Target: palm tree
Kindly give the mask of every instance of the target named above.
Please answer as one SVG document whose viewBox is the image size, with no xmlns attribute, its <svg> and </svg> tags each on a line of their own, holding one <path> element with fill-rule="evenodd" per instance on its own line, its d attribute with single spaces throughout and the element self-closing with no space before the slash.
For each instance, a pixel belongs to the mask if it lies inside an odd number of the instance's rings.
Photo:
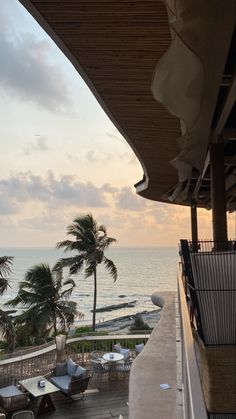
<svg viewBox="0 0 236 419">
<path fill-rule="evenodd" d="M 62 270 L 58 267 L 51 270 L 48 264 L 43 263 L 34 266 L 26 272 L 24 281 L 20 282 L 19 289 L 17 296 L 5 304 L 12 306 L 25 306 L 27 310 L 15 318 L 16 325 L 26 325 L 31 329 L 34 336 L 42 336 L 48 334 L 53 327 L 55 335 L 57 332 L 57 322 L 59 321 L 64 330 L 68 324 L 73 323 L 75 317 L 78 313 L 76 309 L 76 303 L 68 300 L 75 285 L 74 281 L 70 279 L 63 281 L 62 274 Z"/>
<path fill-rule="evenodd" d="M 94 281 L 93 317 L 92 324 L 93 331 L 95 331 L 96 317 L 97 291 L 97 266 L 102 263 L 103 263 L 106 269 L 116 282 L 117 276 L 117 269 L 113 261 L 105 257 L 104 253 L 112 243 L 116 242 L 116 239 L 107 236 L 106 227 L 102 225 L 98 225 L 91 214 L 86 214 L 88 215 L 80 216 L 73 220 L 73 224 L 69 225 L 67 229 L 67 234 L 73 236 L 75 240 L 66 240 L 57 244 L 57 249 L 64 248 L 65 252 L 76 252 L 76 255 L 66 258 L 59 259 L 58 266 L 63 267 L 69 267 L 69 271 L 70 275 L 78 273 L 85 267 L 85 279 L 93 275 Z"/>
<path fill-rule="evenodd" d="M 16 338 L 15 328 L 11 317 L 12 311 L 5 311 L 0 308 L 0 328 L 2 332 L 3 337 L 10 346 L 13 351 L 15 348 L 15 336 Z M 11 272 L 13 257 L 9 256 L 1 256 L 0 259 L 0 295 L 2 296 L 9 286 L 9 280 L 8 276 L 12 273 Z"/>
</svg>

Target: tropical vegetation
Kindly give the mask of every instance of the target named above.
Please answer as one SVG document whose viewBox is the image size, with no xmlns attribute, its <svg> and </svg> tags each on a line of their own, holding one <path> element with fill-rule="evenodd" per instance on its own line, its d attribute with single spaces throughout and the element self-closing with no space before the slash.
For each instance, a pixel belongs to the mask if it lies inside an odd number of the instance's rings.
<svg viewBox="0 0 236 419">
<path fill-rule="evenodd" d="M 117 269 L 113 261 L 107 258 L 104 253 L 108 249 L 110 245 L 116 242 L 116 239 L 108 236 L 105 225 L 99 225 L 91 214 L 80 216 L 74 219 L 72 224 L 67 227 L 67 235 L 72 236 L 73 240 L 66 240 L 57 244 L 57 248 L 59 249 L 63 248 L 65 252 L 72 252 L 72 256 L 65 258 L 61 258 L 57 265 L 59 268 L 68 267 L 70 275 L 78 274 L 84 267 L 85 279 L 93 275 L 94 285 L 93 310 L 92 328 L 95 332 L 96 322 L 97 288 L 97 269 L 98 265 L 103 264 L 108 272 L 112 277 L 115 282 L 117 278 Z"/>
<path fill-rule="evenodd" d="M 61 330 L 66 330 L 74 321 L 75 317 L 78 313 L 76 309 L 76 303 L 68 300 L 75 285 L 74 281 L 70 278 L 63 281 L 62 271 L 58 266 L 51 269 L 48 264 L 43 263 L 34 266 L 26 272 L 24 280 L 20 282 L 18 294 L 14 299 L 10 300 L 7 304 L 14 307 L 22 307 L 27 308 L 21 314 L 15 317 L 15 323 L 18 327 L 19 334 L 24 334 L 24 331 L 33 338 L 46 337 L 53 331 L 57 335 L 59 322 Z"/>
<path fill-rule="evenodd" d="M 150 326 L 145 322 L 144 321 L 140 313 L 139 313 L 135 315 L 134 323 L 131 327 L 130 325 L 130 331 L 134 331 L 143 330 L 141 331 L 151 330 Z"/>
<path fill-rule="evenodd" d="M 14 324 L 11 315 L 13 311 L 5 311 L 0 308 L 0 329 L 3 337 L 13 351 L 15 347 L 15 340 L 16 334 Z M 11 274 L 12 270 L 13 257 L 9 256 L 1 256 L 0 259 L 0 295 L 2 296 L 9 286 L 9 275 Z"/>
</svg>

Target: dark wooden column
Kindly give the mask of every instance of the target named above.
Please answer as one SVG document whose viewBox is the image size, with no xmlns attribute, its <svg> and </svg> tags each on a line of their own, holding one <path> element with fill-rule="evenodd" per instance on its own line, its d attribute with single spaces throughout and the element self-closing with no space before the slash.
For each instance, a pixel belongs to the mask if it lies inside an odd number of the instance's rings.
<svg viewBox="0 0 236 419">
<path fill-rule="evenodd" d="M 196 203 L 194 200 L 191 204 L 191 228 L 192 242 L 196 242 L 197 244 L 198 238 L 198 233 L 197 216 L 197 208 Z"/>
<path fill-rule="evenodd" d="M 213 233 L 213 239 L 216 241 L 227 241 L 227 226 L 226 203 L 225 183 L 224 164 L 224 145 L 221 143 L 210 143 L 210 156 L 211 178 L 211 199 L 212 211 Z"/>
</svg>

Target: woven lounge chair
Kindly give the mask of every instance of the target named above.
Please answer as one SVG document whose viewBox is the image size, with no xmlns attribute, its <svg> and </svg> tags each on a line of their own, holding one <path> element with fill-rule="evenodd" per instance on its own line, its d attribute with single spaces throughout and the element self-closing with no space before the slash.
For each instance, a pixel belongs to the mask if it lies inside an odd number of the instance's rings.
<svg viewBox="0 0 236 419">
<path fill-rule="evenodd" d="M 24 410 L 17 412 L 13 413 L 12 417 L 10 418 L 13 419 L 34 419 L 34 417 L 35 417 L 33 412 L 29 410 Z"/>
<path fill-rule="evenodd" d="M 28 407 L 29 403 L 29 394 L 25 392 L 24 392 L 19 388 L 16 385 L 16 381 L 15 377 L 11 376 L 3 376 L 0 380 L 0 405 L 4 410 L 5 412 L 9 413 L 21 409 Z"/>
</svg>

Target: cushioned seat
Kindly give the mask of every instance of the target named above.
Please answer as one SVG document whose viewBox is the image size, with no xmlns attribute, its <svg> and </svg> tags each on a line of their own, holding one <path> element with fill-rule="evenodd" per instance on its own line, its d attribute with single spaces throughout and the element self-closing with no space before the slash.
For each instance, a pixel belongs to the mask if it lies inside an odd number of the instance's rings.
<svg viewBox="0 0 236 419">
<path fill-rule="evenodd" d="M 131 355 L 131 353 L 130 349 L 122 348 L 120 350 L 120 355 L 121 353 L 124 357 L 124 360 L 129 360 Z"/>
<path fill-rule="evenodd" d="M 138 354 L 143 350 L 145 345 L 143 344 L 145 343 L 141 343 L 136 345 L 135 344 L 135 348 L 136 354 Z"/>
<path fill-rule="evenodd" d="M 0 396 L 5 397 L 10 397 L 23 394 L 22 393 L 22 392 L 19 388 L 14 385 L 9 385 L 9 386 L 1 388 L 0 389 Z"/>
<path fill-rule="evenodd" d="M 33 412 L 28 410 L 23 410 L 18 412 L 17 412 L 12 415 L 12 419 L 34 419 L 34 417 L 35 417 Z"/>
<path fill-rule="evenodd" d="M 68 393 L 69 389 L 69 385 L 71 381 L 71 377 L 69 375 L 65 375 L 63 376 L 55 376 L 51 377 L 51 382 L 57 386 L 62 392 L 67 393 Z"/>
</svg>

